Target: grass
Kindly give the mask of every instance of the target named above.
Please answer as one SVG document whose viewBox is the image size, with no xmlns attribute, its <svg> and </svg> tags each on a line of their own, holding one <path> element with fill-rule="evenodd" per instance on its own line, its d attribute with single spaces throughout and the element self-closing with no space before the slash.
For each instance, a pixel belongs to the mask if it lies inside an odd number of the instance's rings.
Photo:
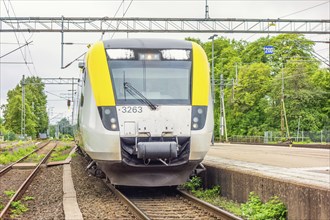
<svg viewBox="0 0 330 220">
<path fill-rule="evenodd" d="M 0 195 L 0 211 L 2 211 L 4 207 L 4 205 L 2 203 L 2 197 Z"/>
<path fill-rule="evenodd" d="M 34 197 L 28 196 L 27 196 L 22 199 L 25 201 L 35 200 L 34 199 Z"/>
<path fill-rule="evenodd" d="M 183 187 L 196 197 L 214 205 L 222 208 L 238 216 L 242 216 L 241 208 L 239 203 L 233 201 L 226 198 L 220 196 L 221 189 L 220 186 L 216 186 L 210 189 L 203 190 L 201 187 L 202 182 L 200 178 L 198 177 L 193 177 L 192 180 L 184 184 Z"/>
<path fill-rule="evenodd" d="M 67 151 L 71 150 L 71 146 L 66 145 L 64 146 L 60 146 L 56 147 L 51 155 L 50 161 L 54 162 L 57 161 L 62 161 L 66 159 L 69 155 L 70 152 Z"/>
<path fill-rule="evenodd" d="M 13 201 L 11 204 L 11 213 L 13 213 L 9 216 L 12 218 L 14 218 L 24 213 L 29 210 L 26 205 L 25 205 L 19 200 L 17 201 Z"/>
<path fill-rule="evenodd" d="M 27 206 L 23 204 L 20 200 L 16 201 L 13 201 L 11 204 L 11 213 L 10 217 L 13 218 L 15 218 L 29 210 Z M 12 197 L 16 192 L 12 190 L 7 190 L 9 191 L 4 191 L 4 194 L 10 198 L 12 198 Z M 35 200 L 34 199 L 34 197 L 28 196 L 27 196 L 22 199 L 25 201 Z M 2 199 L 0 196 L 0 212 L 4 207 L 4 205 L 2 203 Z"/>
<path fill-rule="evenodd" d="M 7 191 L 4 191 L 4 194 L 10 198 L 16 193 L 15 191 L 11 190 Z"/>
<path fill-rule="evenodd" d="M 45 156 L 45 154 L 40 154 L 34 153 L 30 155 L 26 160 L 30 162 L 38 162 L 42 160 Z"/>
<path fill-rule="evenodd" d="M 244 217 L 247 219 L 259 220 L 268 219 L 272 219 L 285 220 L 287 213 L 287 209 L 283 202 L 281 202 L 277 196 L 271 197 L 269 201 L 263 203 L 259 197 L 253 192 L 250 193 L 247 203 L 240 204 L 228 199 L 220 196 L 221 190 L 220 186 L 216 186 L 210 189 L 203 190 L 201 186 L 203 181 L 198 177 L 193 177 L 190 181 L 184 184 L 183 187 L 196 197 L 212 204 L 220 207 L 236 215 L 237 216 Z"/>
<path fill-rule="evenodd" d="M 16 151 L 12 152 L 9 151 L 1 152 L 0 157 L 0 164 L 6 165 L 16 161 L 29 153 L 30 153 L 36 149 L 36 146 L 34 145 L 26 148 L 21 148 Z"/>
</svg>

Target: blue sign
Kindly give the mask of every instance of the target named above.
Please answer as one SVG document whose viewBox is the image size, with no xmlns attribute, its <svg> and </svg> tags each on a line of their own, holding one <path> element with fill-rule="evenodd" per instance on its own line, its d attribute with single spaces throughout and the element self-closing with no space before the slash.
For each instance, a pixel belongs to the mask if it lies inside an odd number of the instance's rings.
<svg viewBox="0 0 330 220">
<path fill-rule="evenodd" d="M 272 46 L 264 46 L 264 53 L 267 54 L 273 54 L 274 50 L 274 47 Z"/>
</svg>

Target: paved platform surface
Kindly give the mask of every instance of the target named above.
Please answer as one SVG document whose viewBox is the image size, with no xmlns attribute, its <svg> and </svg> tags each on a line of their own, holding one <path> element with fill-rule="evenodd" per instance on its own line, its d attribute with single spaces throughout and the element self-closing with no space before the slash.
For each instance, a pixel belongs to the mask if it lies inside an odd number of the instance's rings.
<svg viewBox="0 0 330 220">
<path fill-rule="evenodd" d="M 71 168 L 69 164 L 65 164 L 63 168 L 63 207 L 65 216 L 65 220 L 83 220 L 83 218 L 82 213 L 81 213 L 77 202 L 76 193 L 71 175 Z"/>
<path fill-rule="evenodd" d="M 324 149 L 294 148 L 273 146 L 253 145 L 229 144 L 215 144 L 209 151 L 203 163 L 210 165 L 219 165 L 223 167 L 234 169 L 246 172 L 254 173 L 257 175 L 263 175 L 269 177 L 297 183 L 301 184 L 330 189 L 330 149 Z"/>
</svg>

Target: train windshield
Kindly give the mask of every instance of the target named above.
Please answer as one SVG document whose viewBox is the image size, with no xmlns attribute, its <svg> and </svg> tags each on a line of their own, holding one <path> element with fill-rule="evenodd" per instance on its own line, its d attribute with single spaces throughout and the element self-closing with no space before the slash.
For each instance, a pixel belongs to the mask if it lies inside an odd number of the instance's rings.
<svg viewBox="0 0 330 220">
<path fill-rule="evenodd" d="M 166 105 L 173 104 L 190 104 L 191 102 L 190 94 L 191 76 L 191 60 L 108 60 L 109 65 L 116 98 L 118 104 L 141 104 L 138 98 L 125 90 L 125 85 L 130 85 L 144 96 L 148 100 L 155 104 L 162 104 Z"/>
</svg>

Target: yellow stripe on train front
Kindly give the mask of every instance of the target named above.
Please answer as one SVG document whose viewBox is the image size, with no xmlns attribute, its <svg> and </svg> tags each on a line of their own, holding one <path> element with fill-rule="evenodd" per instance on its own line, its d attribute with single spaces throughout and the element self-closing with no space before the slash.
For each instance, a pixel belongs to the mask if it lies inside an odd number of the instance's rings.
<svg viewBox="0 0 330 220">
<path fill-rule="evenodd" d="M 115 100 L 114 96 L 112 83 L 109 70 L 107 61 L 106 54 L 103 42 L 96 42 L 90 49 L 87 55 L 87 60 L 88 72 L 91 84 L 92 89 L 97 106 L 115 106 Z"/>
<path fill-rule="evenodd" d="M 193 54 L 193 78 L 192 83 L 193 81 L 192 90 L 192 105 L 195 106 L 207 106 L 208 104 L 210 87 L 209 89 L 210 84 L 209 67 L 207 57 L 204 51 L 201 47 L 201 46 L 196 43 L 192 42 Z"/>
</svg>

